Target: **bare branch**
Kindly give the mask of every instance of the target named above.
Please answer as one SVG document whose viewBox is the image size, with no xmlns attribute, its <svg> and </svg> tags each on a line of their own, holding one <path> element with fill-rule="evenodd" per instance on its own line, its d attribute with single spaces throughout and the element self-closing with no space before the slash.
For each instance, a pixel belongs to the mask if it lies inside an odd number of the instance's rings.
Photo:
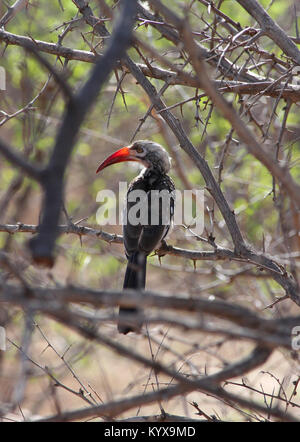
<svg viewBox="0 0 300 442">
<path fill-rule="evenodd" d="M 297 64 L 300 64 L 300 53 L 296 45 L 287 35 L 283 30 L 267 13 L 257 0 L 238 0 L 238 3 L 258 22 L 261 27 L 262 31 L 269 37 L 281 48 L 284 53 L 294 59 Z"/>
<path fill-rule="evenodd" d="M 300 89 L 298 85 L 283 84 L 283 85 L 269 81 L 235 81 L 213 80 L 214 87 L 223 92 L 253 95 L 260 93 L 267 96 L 276 97 L 280 96 L 286 99 L 290 99 L 294 102 L 300 102 Z M 0 28 L 0 40 L 11 45 L 17 45 L 26 48 L 31 48 L 43 52 L 65 58 L 68 60 L 76 60 L 89 63 L 96 63 L 98 58 L 95 53 L 87 51 L 69 48 L 60 44 L 50 43 L 11 33 Z M 151 70 L 146 64 L 136 63 L 145 76 L 158 79 L 169 82 L 170 85 L 181 85 L 196 88 L 201 87 L 201 83 L 197 76 L 187 75 L 183 75 L 179 69 L 177 72 L 163 69 L 157 66 L 151 66 Z M 124 64 L 121 65 L 126 68 Z"/>
<path fill-rule="evenodd" d="M 4 16 L 0 19 L 0 28 L 4 27 L 8 22 L 14 18 L 16 14 L 26 6 L 27 6 L 28 2 L 28 0 L 16 0 L 16 1 L 12 6 L 8 8 L 8 10 Z"/>
<path fill-rule="evenodd" d="M 30 163 L 18 153 L 14 151 L 12 147 L 8 146 L 3 140 L 0 140 L 0 152 L 8 161 L 16 166 L 16 167 L 20 169 L 32 178 L 40 182 L 41 178 L 41 171 L 35 166 Z"/>
<path fill-rule="evenodd" d="M 290 349 L 291 343 L 291 330 L 299 321 L 299 317 L 287 318 L 283 320 L 267 320 L 260 317 L 255 313 L 244 307 L 220 301 L 210 301 L 202 299 L 188 298 L 184 295 L 174 296 L 163 296 L 158 293 L 147 291 L 142 295 L 133 290 L 117 291 L 94 290 L 78 287 L 44 288 L 36 287 L 25 287 L 31 294 L 31 298 L 24 296 L 24 288 L 11 285 L 7 285 L 1 289 L 0 302 L 7 302 L 25 307 L 33 311 L 39 311 L 55 316 L 69 303 L 79 304 L 84 303 L 91 304 L 96 308 L 107 306 L 117 306 L 121 302 L 125 307 L 137 306 L 143 308 L 155 307 L 160 310 L 172 310 L 193 313 L 205 313 L 231 322 L 255 334 L 241 332 L 241 335 L 265 344 L 271 347 L 280 345 Z M 74 321 L 79 320 L 81 314 L 73 312 Z M 202 320 L 197 322 L 200 330 L 202 329 Z M 206 326 L 205 330 L 210 331 Z M 259 333 L 255 333 L 258 329 Z"/>
<path fill-rule="evenodd" d="M 98 57 L 92 52 L 74 49 L 69 48 L 58 44 L 42 41 L 28 37 L 15 34 L 9 32 L 4 30 L 5 29 L 0 29 L 0 40 L 10 45 L 15 45 L 30 48 L 50 54 L 58 56 L 63 57 L 69 60 L 77 60 L 91 63 L 95 63 Z"/>
<path fill-rule="evenodd" d="M 45 193 L 43 216 L 38 236 L 30 241 L 30 246 L 34 260 L 39 263 L 44 265 L 51 266 L 54 260 L 52 252 L 57 234 L 57 226 L 61 209 L 61 204 L 63 196 L 63 183 L 64 175 L 80 126 L 84 119 L 86 114 L 96 99 L 100 90 L 116 63 L 122 56 L 125 52 L 129 44 L 135 8 L 135 1 L 124 1 L 124 5 L 121 18 L 112 37 L 109 45 L 104 55 L 96 64 L 89 79 L 74 98 L 68 105 L 63 123 L 57 135 L 56 141 L 51 158 L 47 167 L 43 172 L 42 181 Z"/>
<path fill-rule="evenodd" d="M 258 0 L 238 0 L 236 6 L 245 19 L 240 23 L 223 1 L 193 0 L 188 2 L 153 0 L 96 1 L 72 0 L 76 12 L 72 17 L 61 0 L 47 8 L 24 0 L 10 0 L 7 13 L 0 20 L 0 41 L 3 65 L 0 69 L 0 125 L 3 131 L 0 192 L 0 347 L 13 347 L 14 352 L 0 352 L 0 373 L 6 386 L 0 411 L 0 420 L 57 421 L 94 420 L 108 422 L 189 422 L 188 415 L 209 422 L 239 419 L 250 421 L 296 421 L 299 407 L 298 393 L 300 382 L 297 373 L 300 316 L 295 305 L 300 306 L 299 267 L 300 188 L 297 179 L 299 129 L 296 112 L 300 101 L 297 5 L 282 6 L 281 29 L 272 18 L 273 0 L 264 11 Z M 204 189 L 204 202 L 193 196 L 193 214 L 204 219 L 203 233 L 195 233 L 185 216 L 149 258 L 148 291 L 119 288 L 124 257 L 118 216 L 104 232 L 94 221 L 98 187 L 117 190 L 119 178 L 128 179 L 134 169 L 115 168 L 96 178 L 93 164 L 112 147 L 123 146 L 138 133 L 144 138 L 162 142 L 175 161 L 170 172 L 178 190 Z M 129 321 L 144 324 L 141 332 L 117 337 L 117 311 L 121 307 L 139 312 Z M 9 139 L 20 139 L 23 149 L 9 146 Z M 120 200 L 108 208 L 120 213 L 122 207 Z M 56 264 L 51 270 L 34 267 L 35 262 L 49 266 Z M 78 138 L 78 153 L 70 160 Z M 26 251 L 27 237 L 31 248 L 31 258 Z M 13 355 L 16 363 L 10 365 L 7 356 Z M 12 20 L 14 33 L 6 31 Z M 69 398 L 79 404 L 70 407 Z M 104 96 L 96 101 L 101 88 Z M 22 58 L 14 65 L 18 53 Z"/>
<path fill-rule="evenodd" d="M 181 30 L 183 36 L 186 49 L 191 56 L 192 62 L 198 77 L 201 80 L 202 86 L 214 103 L 222 112 L 225 118 L 228 119 L 237 133 L 245 144 L 250 153 L 255 156 L 286 189 L 293 201 L 297 202 L 298 207 L 300 207 L 300 187 L 292 178 L 287 167 L 278 165 L 262 148 L 246 125 L 243 122 L 234 109 L 216 90 L 210 80 L 203 60 L 199 58 L 197 48 L 186 21 L 179 18 L 158 0 L 151 0 L 151 3 L 158 7 L 163 14 L 167 16 L 170 21 Z"/>
</svg>

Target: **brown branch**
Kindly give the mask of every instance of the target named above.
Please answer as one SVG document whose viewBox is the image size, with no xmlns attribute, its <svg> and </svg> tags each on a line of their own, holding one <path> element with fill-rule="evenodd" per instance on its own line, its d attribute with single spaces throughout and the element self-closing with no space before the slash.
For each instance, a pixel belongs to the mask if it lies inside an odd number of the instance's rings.
<svg viewBox="0 0 300 442">
<path fill-rule="evenodd" d="M 170 414 L 165 412 L 158 415 L 142 416 L 136 416 L 123 419 L 114 420 L 114 422 L 123 422 L 121 423 L 128 422 L 159 422 L 163 423 L 168 422 L 207 422 L 207 419 L 195 419 L 188 417 Z M 220 420 L 216 419 L 211 419 L 216 422 L 221 422 Z"/>
<path fill-rule="evenodd" d="M 300 65 L 300 53 L 296 45 L 288 36 L 284 31 L 269 15 L 259 3 L 257 0 L 237 0 L 240 5 L 260 24 L 261 30 L 279 46 L 285 54 L 294 59 L 297 64 Z"/>
<path fill-rule="evenodd" d="M 229 207 L 227 202 L 210 169 L 206 161 L 195 148 L 187 137 L 183 128 L 179 120 L 173 116 L 171 112 L 167 110 L 165 105 L 153 86 L 146 78 L 137 65 L 136 66 L 128 56 L 126 62 L 132 74 L 144 89 L 153 103 L 155 108 L 165 120 L 178 140 L 182 148 L 194 162 L 200 171 L 206 183 L 207 189 L 212 195 L 216 202 L 225 220 L 238 254 L 240 253 L 244 247 L 244 241 L 235 219 L 235 215 Z"/>
<path fill-rule="evenodd" d="M 65 97 L 65 100 L 70 102 L 73 100 L 73 96 L 72 91 L 68 84 L 61 75 L 51 64 L 47 59 L 43 57 L 40 53 L 35 47 L 34 45 L 25 43 L 23 47 L 26 50 L 30 53 L 34 55 L 41 65 L 45 67 L 49 73 L 54 79 L 59 86 Z"/>
<path fill-rule="evenodd" d="M 270 81 L 235 81 L 213 80 L 214 86 L 222 92 L 254 95 L 261 92 L 265 96 L 277 97 L 281 95 L 285 99 L 289 99 L 295 102 L 300 102 L 300 87 L 296 85 L 282 85 L 274 84 Z M 97 63 L 99 56 L 92 52 L 68 48 L 59 44 L 50 43 L 11 33 L 0 28 L 0 40 L 8 44 L 31 48 L 43 52 L 65 58 L 68 60 L 76 60 L 89 63 Z M 175 72 L 171 70 L 167 70 L 157 66 L 151 66 L 151 70 L 146 64 L 136 63 L 145 76 L 161 80 L 166 81 L 171 85 L 181 85 L 196 88 L 201 87 L 201 83 L 197 76 L 189 75 L 184 75 L 179 71 Z M 123 63 L 122 67 L 129 71 Z M 116 65 L 121 68 L 120 64 Z"/>
<path fill-rule="evenodd" d="M 291 199 L 300 207 L 300 187 L 292 178 L 287 168 L 278 164 L 264 151 L 262 147 L 257 141 L 251 132 L 238 115 L 232 106 L 217 92 L 209 78 L 204 61 L 199 58 L 196 44 L 190 31 L 189 26 L 186 20 L 181 19 L 171 11 L 158 0 L 151 0 L 151 3 L 155 5 L 182 33 L 186 50 L 189 54 L 194 68 L 201 83 L 203 88 L 213 102 L 221 111 L 226 119 L 230 122 L 237 133 L 246 146 L 250 153 L 262 163 L 270 172 L 286 189 Z"/>
<path fill-rule="evenodd" d="M 244 82 L 260 82 L 260 78 L 248 72 L 242 71 L 234 66 L 235 65 L 224 57 L 219 61 L 219 55 L 217 51 L 213 50 L 209 50 L 204 46 L 197 42 L 198 57 L 207 61 L 215 69 L 221 72 L 223 76 L 227 78 Z M 180 36 L 177 30 L 169 26 L 164 26 L 157 24 L 157 20 L 163 21 L 158 15 L 154 15 L 139 4 L 138 5 L 138 12 L 141 17 L 149 20 L 149 24 L 159 31 L 163 37 L 171 41 L 177 47 L 182 45 Z"/>
<path fill-rule="evenodd" d="M 28 0 L 16 0 L 14 4 L 10 7 L 8 7 L 8 9 L 4 16 L 0 19 L 0 28 L 4 27 L 8 22 L 14 18 L 16 14 L 26 6 L 27 6 L 28 2 Z"/>
<path fill-rule="evenodd" d="M 264 347 L 258 346 L 244 359 L 232 364 L 228 367 L 213 375 L 207 376 L 202 379 L 192 380 L 155 361 L 146 358 L 135 351 L 124 346 L 91 329 L 81 325 L 70 317 L 66 311 L 54 316 L 56 319 L 72 328 L 84 336 L 110 348 L 117 353 L 133 360 L 145 366 L 150 367 L 158 373 L 163 373 L 168 376 L 177 381 L 178 385 L 159 390 L 153 393 L 148 393 L 98 406 L 68 412 L 43 419 L 43 421 L 70 420 L 76 420 L 92 416 L 107 415 L 113 417 L 134 407 L 168 399 L 181 394 L 185 394 L 191 391 L 198 390 L 203 392 L 228 401 L 232 401 L 245 407 L 266 413 L 270 416 L 279 417 L 283 420 L 294 421 L 294 417 L 283 412 L 277 408 L 267 408 L 257 403 L 245 399 L 227 392 L 216 383 L 228 378 L 243 374 L 251 370 L 265 362 L 271 354 L 270 350 Z"/>
<path fill-rule="evenodd" d="M 118 306 L 121 302 L 125 307 L 155 308 L 159 311 L 171 310 L 191 313 L 206 314 L 231 322 L 237 326 L 243 328 L 233 331 L 232 336 L 245 338 L 266 344 L 271 347 L 281 346 L 291 348 L 291 329 L 299 323 L 299 317 L 271 320 L 264 319 L 245 307 L 221 301 L 209 301 L 204 299 L 188 298 L 184 295 L 170 296 L 164 296 L 155 292 L 145 291 L 142 296 L 134 290 L 118 291 L 94 290 L 87 288 L 73 286 L 69 287 L 47 288 L 29 286 L 21 287 L 7 284 L 0 289 L 0 302 L 22 306 L 32 311 L 37 311 L 56 316 L 68 303 L 77 304 L 83 303 L 92 305 L 96 308 Z M 222 333 L 222 328 L 213 329 L 204 326 L 201 317 L 190 324 L 174 320 L 170 317 L 166 316 L 158 319 L 159 321 L 172 322 L 178 326 L 186 324 L 190 328 L 216 333 Z M 75 310 L 72 314 L 72 320 L 80 322 L 83 318 L 93 318 Z M 26 294 L 30 293 L 30 298 Z"/>
<path fill-rule="evenodd" d="M 182 148 L 190 157 L 193 160 L 200 171 L 206 183 L 207 188 L 214 198 L 223 216 L 234 243 L 236 252 L 240 254 L 245 247 L 244 240 L 236 222 L 234 213 L 230 208 L 207 163 L 203 157 L 198 152 L 187 137 L 183 128 L 179 120 L 175 118 L 171 112 L 167 110 L 165 105 L 154 87 L 130 57 L 126 55 L 123 60 L 124 63 L 148 95 L 155 108 L 163 117 L 178 140 Z M 99 35 L 107 37 L 108 33 L 103 23 L 98 23 L 90 7 L 85 4 L 83 0 L 72 0 L 83 15 L 87 23 L 92 26 L 95 32 L 99 33 Z"/>
<path fill-rule="evenodd" d="M 158 373 L 163 373 L 179 382 L 178 386 L 165 388 L 154 393 L 150 393 L 119 401 L 110 403 L 108 409 L 108 404 L 94 407 L 88 409 L 65 413 L 59 416 L 58 415 L 46 418 L 46 421 L 62 420 L 73 420 L 80 419 L 84 417 L 102 414 L 114 416 L 133 407 L 159 400 L 169 399 L 171 397 L 191 391 L 197 390 L 214 395 L 216 397 L 234 401 L 250 408 L 258 409 L 262 412 L 267 412 L 271 415 L 278 416 L 285 420 L 293 420 L 293 417 L 281 412 L 277 409 L 268 410 L 260 405 L 233 395 L 227 392 L 217 384 L 223 380 L 243 374 L 265 362 L 271 354 L 271 350 L 259 345 L 245 358 L 237 362 L 232 364 L 219 372 L 199 380 L 192 380 L 155 361 L 146 358 L 135 351 L 126 347 L 86 326 L 80 324 L 72 314 L 70 315 L 66 309 L 60 311 L 54 314 L 55 319 L 72 328 L 84 336 L 110 348 L 118 354 L 129 358 L 145 366 L 150 367 Z"/>
<path fill-rule="evenodd" d="M 104 83 L 115 66 L 116 62 L 120 59 L 125 52 L 130 42 L 131 30 L 133 25 L 136 2 L 134 1 L 124 0 L 121 17 L 116 27 L 107 49 L 104 55 L 95 65 L 89 78 L 76 95 L 68 104 L 66 110 L 65 117 L 57 135 L 55 145 L 49 163 L 42 173 L 42 182 L 45 194 L 44 197 L 42 219 L 38 235 L 30 241 L 30 247 L 34 261 L 40 264 L 48 266 L 52 266 L 54 261 L 53 250 L 56 238 L 58 233 L 57 228 L 63 197 L 63 186 L 65 170 L 68 164 L 72 150 L 75 144 L 77 135 L 80 127 L 88 111 L 96 99 Z"/>
<path fill-rule="evenodd" d="M 93 53 L 88 51 L 73 49 L 58 44 L 37 40 L 32 38 L 11 33 L 0 28 L 0 41 L 4 42 L 8 45 L 16 45 L 18 46 L 32 48 L 39 51 L 65 58 L 69 60 L 77 60 L 85 62 L 94 63 L 97 61 L 98 57 Z"/>
<path fill-rule="evenodd" d="M 187 137 L 181 124 L 166 107 L 156 90 L 137 65 L 127 56 L 124 56 L 123 62 L 148 95 L 152 102 L 157 112 L 163 117 L 178 140 L 182 148 L 191 158 L 199 169 L 206 183 L 207 188 L 215 200 L 224 218 L 235 247 L 235 255 L 240 257 L 250 262 L 254 262 L 259 265 L 266 266 L 271 273 L 274 279 L 284 288 L 294 302 L 300 305 L 300 298 L 297 283 L 291 278 L 273 261 L 261 255 L 256 254 L 248 248 L 245 244 L 239 228 L 236 222 L 235 216 L 228 204 L 205 159 L 199 154 Z M 249 146 L 253 149 L 260 159 L 261 155 L 266 161 L 272 165 L 271 171 L 274 171 L 273 162 L 262 150 L 247 128 L 237 115 L 226 102 L 222 97 L 217 94 L 206 75 L 205 80 L 205 88 L 208 88 L 210 94 L 222 105 L 221 110 L 225 108 L 226 116 L 233 121 L 235 128 L 240 131 L 245 140 L 249 142 Z M 103 23 L 97 20 L 89 6 L 82 0 L 72 0 L 83 15 L 87 23 L 101 36 L 108 37 L 108 33 Z M 297 187 L 288 174 L 285 169 L 276 164 L 274 166 L 284 182 L 290 185 L 291 191 L 300 200 L 300 192 L 297 193 Z M 171 20 L 182 28 L 184 24 L 178 17 L 171 13 Z M 163 13 L 170 14 L 169 8 L 163 7 Z M 197 58 L 196 65 L 198 69 L 198 63 L 202 66 L 202 61 Z M 154 3 L 161 5 L 159 1 Z"/>
<path fill-rule="evenodd" d="M 268 316 L 232 303 L 213 301 L 185 295 L 166 296 L 153 292 L 138 293 L 127 291 L 117 291 L 91 290 L 84 287 L 58 286 L 46 287 L 31 287 L 27 280 L 27 272 L 18 272 L 18 268 L 11 263 L 8 256 L 3 253 L 0 257 L 1 264 L 4 269 L 0 277 L 0 302 L 6 303 L 8 308 L 12 305 L 17 306 L 13 311 L 24 309 L 34 313 L 41 313 L 72 329 L 80 335 L 112 350 L 116 353 L 151 369 L 145 389 L 147 390 L 152 373 L 162 373 L 169 383 L 168 388 L 95 406 L 89 401 L 90 408 L 82 408 L 64 412 L 62 407 L 57 402 L 55 414 L 40 420 L 53 421 L 60 420 L 65 421 L 100 416 L 107 420 L 111 419 L 132 408 L 157 401 L 163 410 L 162 401 L 179 395 L 183 396 L 192 391 L 198 391 L 215 398 L 245 414 L 239 406 L 258 412 L 258 419 L 267 419 L 271 416 L 284 420 L 295 420 L 292 415 L 286 414 L 289 403 L 287 395 L 285 401 L 287 405 L 285 410 L 273 405 L 276 400 L 276 394 L 265 395 L 263 389 L 257 403 L 249 399 L 244 399 L 241 394 L 235 395 L 226 390 L 227 379 L 242 375 L 264 363 L 276 348 L 291 350 L 291 329 L 299 323 L 299 316 L 294 318 L 264 319 Z M 245 268 L 252 269 L 253 264 L 263 271 L 263 275 L 268 274 L 284 288 L 287 294 L 280 299 L 289 297 L 300 306 L 299 288 L 294 278 L 288 274 L 282 266 L 266 254 L 253 251 L 244 241 L 242 234 L 228 203 L 220 188 L 221 177 L 218 183 L 214 177 L 214 172 L 205 160 L 205 154 L 198 153 L 185 134 L 182 123 L 170 112 L 171 108 L 176 107 L 179 103 L 166 108 L 162 94 L 168 85 L 181 84 L 195 88 L 204 89 L 204 94 L 196 91 L 193 98 L 196 102 L 196 117 L 200 117 L 200 97 L 210 96 L 214 104 L 207 100 L 204 106 L 207 111 L 207 102 L 211 108 L 204 125 L 205 129 L 210 120 L 212 109 L 218 108 L 228 114 L 232 120 L 232 128 L 228 137 L 228 144 L 232 139 L 233 129 L 244 124 L 234 115 L 230 105 L 217 93 L 257 94 L 254 104 L 264 95 L 277 98 L 271 115 L 270 124 L 275 116 L 276 106 L 282 98 L 297 102 L 300 95 L 300 88 L 287 84 L 291 77 L 291 59 L 283 62 L 258 48 L 257 40 L 262 35 L 262 31 L 251 28 L 242 29 L 239 23 L 235 22 L 220 11 L 222 0 L 217 7 L 208 1 L 199 0 L 215 14 L 211 23 L 206 23 L 203 17 L 196 16 L 207 28 L 198 32 L 188 29 L 181 19 L 175 16 L 175 23 L 166 15 L 162 21 L 156 12 L 162 7 L 158 1 L 155 10 L 155 20 L 151 20 L 151 13 L 139 6 L 141 26 L 153 26 L 159 31 L 160 35 L 176 44 L 176 54 L 184 60 L 184 66 L 168 62 L 166 54 L 159 54 L 134 39 L 132 44 L 146 65 L 135 63 L 127 55 L 116 61 L 115 68 L 122 69 L 124 74 L 131 73 L 144 90 L 151 101 L 149 113 L 152 109 L 170 128 L 184 150 L 193 160 L 204 177 L 207 189 L 217 203 L 230 233 L 234 247 L 226 249 L 216 245 L 214 239 L 197 237 L 190 247 L 197 247 L 197 239 L 202 241 L 213 250 L 187 250 L 164 243 L 157 252 L 158 256 L 170 255 L 193 260 L 221 260 L 247 263 Z M 157 355 L 147 358 L 137 352 L 137 347 L 132 350 L 122 345 L 125 341 L 115 339 L 114 331 L 110 336 L 111 322 L 116 320 L 116 316 L 112 312 L 112 308 L 120 304 L 131 307 L 154 308 L 153 312 L 147 320 L 147 324 L 161 324 L 173 326 L 180 330 L 221 336 L 222 343 L 234 339 L 255 345 L 254 350 L 245 357 L 228 364 L 217 350 L 216 342 L 212 352 L 219 362 L 223 364 L 223 368 L 212 375 L 199 375 L 199 368 L 194 366 L 195 370 L 183 375 L 182 366 L 192 368 L 193 364 L 188 364 L 186 355 L 190 356 L 195 348 L 203 351 L 204 345 L 191 342 L 180 333 L 176 341 L 187 344 L 190 348 L 183 355 L 172 353 L 177 359 L 168 365 L 156 361 Z M 21 224 L 0 224 L 0 232 L 6 232 L 10 235 L 20 232 L 35 234 L 43 241 L 37 245 L 35 237 L 31 243 L 37 246 L 33 253 L 40 260 L 40 244 L 48 243 L 48 255 L 42 254 L 42 262 L 45 258 L 48 264 L 56 236 L 60 234 L 72 234 L 89 237 L 115 243 L 122 243 L 122 237 L 104 232 L 96 228 L 78 226 L 80 222 L 73 224 L 66 211 L 67 225 L 57 225 L 60 208 L 62 204 L 63 175 L 74 144 L 74 133 L 64 132 L 65 141 L 71 142 L 64 148 L 60 132 L 48 167 L 41 173 L 38 169 L 36 178 L 43 184 L 46 194 L 44 218 L 41 226 Z M 67 57 L 68 49 L 40 41 L 36 44 L 30 39 L 33 50 L 55 54 L 66 58 L 66 64 L 73 56 L 98 65 L 103 56 L 83 51 L 76 51 Z M 94 50 L 94 35 L 109 37 L 105 24 L 105 19 L 98 20 L 93 14 L 87 2 L 82 0 L 73 0 L 82 14 L 85 21 L 92 26 L 90 50 Z M 6 146 L 3 151 L 7 159 L 18 165 L 21 170 L 34 178 L 30 163 L 23 157 Z M 205 70 L 204 59 L 228 78 L 238 78 L 244 81 L 210 81 Z M 26 47 L 23 36 L 16 36 L 0 29 L 0 40 Z M 278 153 L 284 135 L 288 131 L 284 120 L 278 136 L 278 127 L 274 127 L 275 136 L 278 140 L 277 147 Z M 76 115 L 76 103 L 71 98 L 67 113 L 75 113 L 75 124 L 79 127 L 83 117 Z M 268 151 L 262 150 L 261 155 L 266 155 L 269 165 L 277 164 L 281 173 L 289 170 L 281 168 L 277 155 L 276 162 Z M 164 80 L 165 87 L 158 92 L 146 77 Z M 258 73 L 267 72 L 265 81 L 248 73 L 247 69 L 256 69 Z M 61 165 L 59 191 L 57 195 L 55 184 L 55 171 Z M 224 38 L 218 31 L 219 24 L 229 30 L 229 36 Z M 163 413 L 152 417 L 159 419 L 165 417 L 167 422 L 177 418 Z M 213 201 L 213 209 L 208 209 L 211 225 L 215 224 L 214 214 L 215 206 Z M 192 15 L 196 9 L 192 1 L 184 10 Z M 238 54 L 233 64 L 226 59 L 238 48 Z M 25 385 L 25 369 L 20 378 L 22 398 Z M 145 327 L 142 339 L 148 337 L 150 343 L 152 330 Z M 282 200 L 286 197 L 287 189 L 276 176 L 282 191 Z M 111 11 L 105 4 L 105 0 L 98 2 L 111 18 Z M 66 387 L 58 381 L 59 386 L 80 397 L 81 393 Z M 163 341 L 158 338 L 155 345 L 164 353 Z M 275 71 L 277 80 L 273 81 L 270 75 L 273 69 L 279 72 L 280 79 Z M 18 282 L 19 286 L 8 285 L 6 277 Z M 149 50 L 152 61 L 148 61 L 142 52 Z M 197 294 L 207 291 L 208 286 L 204 283 Z M 49 219 L 48 232 L 52 237 L 47 239 L 45 226 Z M 232 165 L 240 167 L 241 159 L 235 159 Z M 169 70 L 150 65 L 158 62 Z M 156 378 L 156 390 L 164 384 Z M 240 134 L 241 141 L 247 134 L 242 128 Z M 287 231 L 282 240 L 289 238 L 292 231 Z M 64 35 L 68 32 L 66 27 L 59 40 L 61 44 Z M 210 51 L 203 47 L 198 41 L 210 46 Z M 51 66 L 43 63 L 49 72 L 53 74 Z M 196 74 L 191 75 L 186 72 L 192 68 Z M 243 60 L 243 66 L 237 67 L 238 60 Z M 190 100 L 184 93 L 184 104 Z M 117 76 L 117 91 L 121 84 Z M 191 293 L 196 293 L 196 288 L 191 286 Z M 218 264 L 211 273 L 218 272 Z M 252 122 L 257 117 L 254 109 Z M 294 193 L 298 193 L 299 187 L 294 187 Z M 273 287 L 272 285 L 269 292 L 274 296 Z M 207 420 L 211 420 L 207 414 L 203 413 Z M 266 235 L 266 245 L 269 251 L 268 240 Z M 288 110 L 283 118 L 287 120 Z M 178 92 L 186 92 L 181 87 Z M 294 197 L 290 191 L 290 201 Z M 265 251 L 265 241 L 261 250 Z M 52 348 L 50 342 L 46 339 L 47 344 Z M 267 396 L 272 399 L 269 405 Z M 250 418 L 257 416 L 249 413 Z M 56 380 L 53 376 L 50 384 Z M 181 367 L 176 366 L 180 360 Z M 52 181 L 48 176 L 53 174 Z M 295 203 L 295 214 L 298 209 Z M 5 282 L 1 285 L 2 276 Z M 51 198 L 50 185 L 53 193 Z M 247 113 L 247 103 L 244 108 Z M 108 330 L 108 336 L 103 333 Z M 53 203 L 57 209 L 53 210 Z M 229 283 L 223 279 L 222 283 Z M 259 412 L 266 416 L 259 416 Z M 154 332 L 157 337 L 157 328 Z M 148 15 L 148 19 L 142 17 Z M 41 231 L 44 235 L 41 239 Z"/>
<path fill-rule="evenodd" d="M 11 147 L 12 146 L 7 145 L 4 141 L 0 139 L 0 153 L 11 163 L 24 172 L 30 177 L 39 182 L 41 181 L 41 170 L 36 166 L 32 164 L 28 161 Z"/>
<path fill-rule="evenodd" d="M 248 251 L 248 254 L 242 257 L 231 250 L 221 247 L 214 243 L 214 251 L 204 251 L 184 249 L 163 242 L 156 251 L 156 253 L 159 257 L 169 255 L 191 260 L 193 261 L 202 260 L 211 260 L 216 261 L 220 260 L 231 261 L 244 262 L 258 266 L 260 270 L 264 270 L 276 273 L 278 277 L 288 276 L 278 263 L 265 255 Z M 103 240 L 109 243 L 115 243 L 119 244 L 123 243 L 123 236 L 105 232 L 101 229 L 95 229 L 90 227 L 82 226 L 70 222 L 66 225 L 58 225 L 58 234 L 74 234 L 80 237 L 85 236 L 89 236 Z M 16 224 L 0 224 L 0 232 L 8 233 L 12 235 L 18 233 L 26 233 L 37 234 L 39 231 L 39 226 L 20 223 Z"/>
<path fill-rule="evenodd" d="M 58 225 L 58 234 L 74 234 L 80 236 L 90 236 L 101 239 L 109 243 L 123 243 L 123 239 L 122 236 L 105 232 L 100 229 L 94 229 L 89 227 L 79 226 L 73 223 L 69 223 L 68 225 Z M 37 234 L 39 231 L 39 225 L 32 225 L 19 223 L 14 225 L 10 224 L 0 224 L 0 232 L 5 232 L 11 234 L 19 233 L 21 232 L 26 233 Z"/>
<path fill-rule="evenodd" d="M 207 7 L 210 7 L 213 12 L 220 17 L 227 23 L 229 24 L 238 31 L 242 30 L 241 29 L 241 27 L 240 23 L 235 22 L 234 20 L 227 15 L 225 14 L 213 4 L 214 3 L 206 0 L 197 0 L 201 3 Z"/>
</svg>

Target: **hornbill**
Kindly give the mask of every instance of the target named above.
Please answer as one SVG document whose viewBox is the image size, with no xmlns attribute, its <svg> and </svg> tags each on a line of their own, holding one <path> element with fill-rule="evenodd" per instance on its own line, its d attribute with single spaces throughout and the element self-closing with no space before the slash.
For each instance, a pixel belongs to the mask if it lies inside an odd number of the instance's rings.
<svg viewBox="0 0 300 442">
<path fill-rule="evenodd" d="M 157 143 L 147 140 L 139 140 L 127 147 L 123 147 L 104 160 L 97 169 L 97 173 L 110 165 L 126 161 L 136 161 L 141 163 L 144 167 L 140 174 L 130 183 L 127 193 L 123 222 L 123 237 L 126 255 L 128 261 L 124 280 L 123 289 L 143 290 L 145 286 L 147 256 L 158 247 L 169 231 L 174 212 L 174 183 L 168 175 L 171 165 L 171 160 L 165 149 Z M 132 332 L 138 332 L 142 325 L 141 311 L 134 307 L 120 307 L 119 311 L 118 332 L 125 334 Z M 136 209 L 139 202 L 139 210 Z M 141 216 L 141 208 L 144 216 Z"/>
</svg>

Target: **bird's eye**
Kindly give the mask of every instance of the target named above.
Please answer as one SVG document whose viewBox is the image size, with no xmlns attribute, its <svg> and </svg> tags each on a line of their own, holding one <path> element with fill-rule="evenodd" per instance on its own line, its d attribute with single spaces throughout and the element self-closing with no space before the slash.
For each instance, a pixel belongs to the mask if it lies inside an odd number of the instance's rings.
<svg viewBox="0 0 300 442">
<path fill-rule="evenodd" d="M 142 153 L 143 152 L 143 148 L 139 146 L 138 145 L 135 149 L 137 153 Z"/>
</svg>

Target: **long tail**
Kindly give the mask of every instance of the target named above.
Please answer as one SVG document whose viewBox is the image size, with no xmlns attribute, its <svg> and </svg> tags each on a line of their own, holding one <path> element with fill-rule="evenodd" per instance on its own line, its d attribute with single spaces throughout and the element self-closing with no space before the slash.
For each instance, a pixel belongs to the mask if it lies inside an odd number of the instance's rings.
<svg viewBox="0 0 300 442">
<path fill-rule="evenodd" d="M 141 252 L 135 252 L 129 256 L 125 275 L 123 287 L 124 289 L 129 288 L 131 289 L 142 290 L 145 288 L 147 256 Z M 141 314 L 141 310 L 133 307 L 120 307 L 119 314 L 118 331 L 123 334 L 127 334 L 129 332 L 135 332 L 139 331 L 142 325 L 142 322 L 139 323 L 135 320 L 130 321 L 130 314 L 134 315 Z"/>
</svg>

